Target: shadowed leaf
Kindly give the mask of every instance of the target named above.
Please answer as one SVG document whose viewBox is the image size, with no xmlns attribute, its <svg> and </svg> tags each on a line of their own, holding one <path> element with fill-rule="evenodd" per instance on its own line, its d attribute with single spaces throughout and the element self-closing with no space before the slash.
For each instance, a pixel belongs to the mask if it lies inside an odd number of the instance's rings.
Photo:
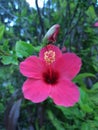
<svg viewBox="0 0 98 130">
<path fill-rule="evenodd" d="M 18 117 L 19 119 L 20 109 L 22 99 L 18 99 L 13 105 L 9 113 L 7 125 L 7 130 L 16 130 L 17 123 Z"/>
<path fill-rule="evenodd" d="M 15 92 L 11 97 L 8 103 L 5 113 L 5 124 L 6 130 L 16 130 L 18 118 L 19 118 L 20 110 L 20 108 L 22 100 L 22 94 L 20 90 L 19 90 L 15 91 Z"/>
</svg>

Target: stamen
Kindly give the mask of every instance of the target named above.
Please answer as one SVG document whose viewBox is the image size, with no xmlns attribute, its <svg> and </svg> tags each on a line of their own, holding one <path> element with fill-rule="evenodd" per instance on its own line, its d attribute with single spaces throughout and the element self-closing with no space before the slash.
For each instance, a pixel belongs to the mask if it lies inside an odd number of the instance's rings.
<svg viewBox="0 0 98 130">
<path fill-rule="evenodd" d="M 54 62 L 55 60 L 55 52 L 52 50 L 48 50 L 50 51 L 46 51 L 44 54 L 44 59 L 46 62 L 46 63 L 50 64 Z"/>
</svg>

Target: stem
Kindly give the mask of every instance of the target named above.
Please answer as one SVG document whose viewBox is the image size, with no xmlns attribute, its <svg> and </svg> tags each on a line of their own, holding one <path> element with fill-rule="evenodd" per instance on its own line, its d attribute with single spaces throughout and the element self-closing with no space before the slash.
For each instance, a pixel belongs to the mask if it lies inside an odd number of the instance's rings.
<svg viewBox="0 0 98 130">
<path fill-rule="evenodd" d="M 45 33 L 44 28 L 44 24 L 42 19 L 40 10 L 38 4 L 38 0 L 35 0 L 36 5 L 38 14 L 41 27 L 42 34 L 44 35 Z"/>
<path fill-rule="evenodd" d="M 39 124 L 40 129 L 43 125 L 44 116 L 44 112 L 43 105 L 40 103 L 38 103 L 37 106 L 37 117 Z"/>
</svg>

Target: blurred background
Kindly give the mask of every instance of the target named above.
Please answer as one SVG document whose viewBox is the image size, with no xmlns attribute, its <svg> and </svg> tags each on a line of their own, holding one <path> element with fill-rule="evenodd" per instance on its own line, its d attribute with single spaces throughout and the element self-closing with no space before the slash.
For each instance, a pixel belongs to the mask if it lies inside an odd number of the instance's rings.
<svg viewBox="0 0 98 130">
<path fill-rule="evenodd" d="M 28 0 L 0 0 L 0 130 L 62 130 L 98 130 L 98 1 L 96 0 L 31 0 L 32 4 L 28 3 Z M 35 104 L 23 98 L 22 92 L 21 91 L 22 85 L 26 78 L 21 75 L 19 71 L 19 63 L 27 57 L 31 55 L 37 55 L 41 47 L 41 43 L 44 36 L 47 31 L 50 27 L 56 23 L 60 24 L 60 32 L 58 36 L 57 41 L 55 44 L 61 48 L 65 47 L 68 49 L 65 51 L 73 52 L 80 56 L 83 64 L 80 72 L 74 80 L 73 80 L 79 87 L 81 94 L 80 100 L 75 106 L 68 108 L 57 106 L 53 103 L 51 99 L 47 99 L 47 100 L 40 104 Z"/>
</svg>

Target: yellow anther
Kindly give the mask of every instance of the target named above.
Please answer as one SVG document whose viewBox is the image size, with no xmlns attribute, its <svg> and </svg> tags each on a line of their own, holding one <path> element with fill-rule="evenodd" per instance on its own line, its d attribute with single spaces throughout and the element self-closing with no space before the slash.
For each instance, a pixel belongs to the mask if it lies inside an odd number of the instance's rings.
<svg viewBox="0 0 98 130">
<path fill-rule="evenodd" d="M 44 53 L 44 60 L 49 64 L 53 63 L 55 60 L 55 52 L 51 50 L 47 51 Z"/>
</svg>

